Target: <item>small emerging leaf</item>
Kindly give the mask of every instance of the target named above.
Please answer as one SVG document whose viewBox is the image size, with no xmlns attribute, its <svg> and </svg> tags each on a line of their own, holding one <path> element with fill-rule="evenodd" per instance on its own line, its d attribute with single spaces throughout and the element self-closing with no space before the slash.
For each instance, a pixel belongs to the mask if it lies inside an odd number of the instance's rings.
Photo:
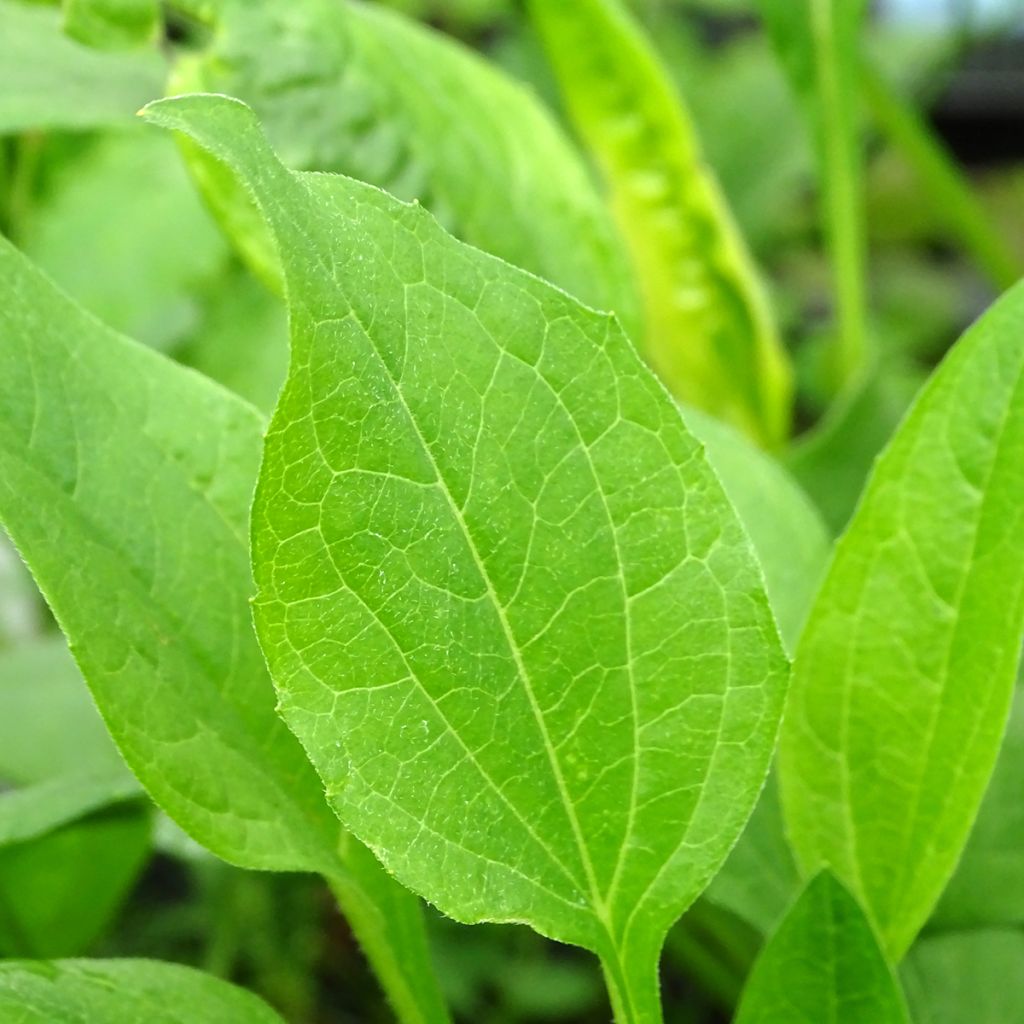
<svg viewBox="0 0 1024 1024">
<path fill-rule="evenodd" d="M 787 436 L 789 424 L 791 388 L 789 362 L 776 332 L 766 294 L 714 176 L 704 162 L 690 117 L 658 59 L 618 0 L 533 0 L 529 10 L 543 37 L 576 125 L 602 165 L 621 232 L 628 244 L 645 302 L 646 330 L 638 337 L 651 362 L 678 397 L 734 424 L 764 445 L 777 445 Z"/>
<path fill-rule="evenodd" d="M 826 871 L 812 880 L 778 926 L 756 962 L 744 990 L 735 1024 L 910 1024 L 899 983 L 885 960 L 871 926 L 855 899 Z"/>
<path fill-rule="evenodd" d="M 926 386 L 876 466 L 854 518 L 841 540 L 800 642 L 780 750 L 783 803 L 792 842 L 805 872 L 828 864 L 861 901 L 878 928 L 892 959 L 900 958 L 931 911 L 963 849 L 998 752 L 1012 696 L 1024 622 L 1024 289 L 1018 286 L 995 305 L 960 341 Z"/>
</svg>

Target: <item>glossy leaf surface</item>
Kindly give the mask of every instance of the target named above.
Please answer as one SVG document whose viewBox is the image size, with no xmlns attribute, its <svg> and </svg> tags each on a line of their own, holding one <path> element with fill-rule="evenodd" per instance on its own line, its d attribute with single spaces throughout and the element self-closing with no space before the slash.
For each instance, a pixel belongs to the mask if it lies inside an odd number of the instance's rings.
<svg viewBox="0 0 1024 1024">
<path fill-rule="evenodd" d="M 780 750 L 782 792 L 790 836 L 805 872 L 827 863 L 862 901 L 894 959 L 901 957 L 933 908 L 962 851 L 996 758 L 1010 705 L 1024 625 L 1024 298 L 1020 287 L 1007 294 L 960 341 L 928 383 L 877 464 L 854 518 L 843 536 L 801 639 Z"/>
</svg>

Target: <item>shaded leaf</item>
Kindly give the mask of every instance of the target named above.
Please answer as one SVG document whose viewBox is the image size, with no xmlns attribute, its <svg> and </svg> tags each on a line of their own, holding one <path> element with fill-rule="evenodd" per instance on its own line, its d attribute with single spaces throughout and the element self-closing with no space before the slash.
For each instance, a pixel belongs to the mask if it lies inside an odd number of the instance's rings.
<svg viewBox="0 0 1024 1024">
<path fill-rule="evenodd" d="M 886 962 L 870 924 L 852 896 L 827 871 L 813 878 L 778 926 L 753 967 L 736 1016 L 737 1024 L 910 1024 L 897 979 Z"/>
</svg>

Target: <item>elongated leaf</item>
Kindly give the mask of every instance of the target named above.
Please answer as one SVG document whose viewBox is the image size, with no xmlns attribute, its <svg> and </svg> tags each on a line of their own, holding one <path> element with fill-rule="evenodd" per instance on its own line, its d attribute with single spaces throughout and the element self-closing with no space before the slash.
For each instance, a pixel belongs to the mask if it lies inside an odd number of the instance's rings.
<svg viewBox="0 0 1024 1024">
<path fill-rule="evenodd" d="M 81 1024 L 101 1021 L 105 1024 L 197 1024 L 282 1024 L 281 1018 L 256 996 L 218 979 L 184 966 L 143 960 L 66 960 L 62 961 L 11 961 L 0 963 L 0 1019 L 25 1024 Z"/>
<path fill-rule="evenodd" d="M 832 257 L 840 335 L 835 360 L 836 384 L 854 381 L 867 362 L 865 275 L 866 237 L 863 210 L 863 159 L 859 117 L 860 75 L 860 30 L 867 8 L 867 0 L 756 0 L 765 25 L 797 95 L 805 107 L 818 152 L 819 182 L 823 195 L 824 217 Z"/>
<path fill-rule="evenodd" d="M 288 279 L 293 363 L 268 435 L 252 525 L 257 628 L 281 696 L 282 713 L 319 769 L 335 811 L 400 878 L 460 920 L 523 920 L 548 935 L 589 947 L 603 956 L 618 1007 L 644 1021 L 657 1015 L 654 962 L 663 933 L 716 870 L 749 812 L 767 770 L 787 668 L 753 559 L 734 514 L 677 411 L 610 317 L 589 311 L 544 282 L 451 239 L 421 210 L 347 178 L 294 175 L 277 162 L 248 107 L 224 97 L 164 100 L 147 108 L 151 120 L 186 131 L 245 180 L 271 223 Z"/>
<path fill-rule="evenodd" d="M 646 354 L 672 390 L 684 400 L 732 422 L 765 445 L 779 444 L 789 432 L 790 370 L 778 338 L 764 291 L 719 187 L 703 160 L 690 118 L 656 56 L 617 0 L 532 0 L 530 10 L 558 76 L 575 123 L 602 166 L 621 231 L 628 243 L 646 303 Z"/>
<path fill-rule="evenodd" d="M 354 927 L 405 1021 L 438 1021 L 445 1017 L 432 981 L 417 908 L 368 856 L 339 861 L 339 830 L 315 773 L 274 710 L 274 696 L 249 618 L 247 599 L 251 586 L 245 544 L 249 502 L 260 451 L 262 421 L 254 409 L 200 377 L 113 333 L 81 311 L 0 238 L 0 514 L 75 650 L 76 659 L 125 759 L 157 803 L 197 840 L 224 859 L 251 868 L 320 871 L 333 880 L 340 872 L 368 906 L 381 902 L 392 908 L 385 933 L 373 927 L 361 904 L 348 907 Z"/>
<path fill-rule="evenodd" d="M 87 45 L 101 49 L 123 49 L 155 42 L 160 25 L 158 0 L 63 0 L 64 27 L 69 36 Z"/>
<path fill-rule="evenodd" d="M 163 59 L 154 52 L 123 54 L 101 54 L 70 39 L 62 33 L 60 11 L 49 7 L 12 0 L 0 0 L 0 134 L 47 128 L 86 128 L 128 121 L 141 104 L 163 92 L 166 69 Z"/>
<path fill-rule="evenodd" d="M 84 773 L 113 777 L 119 771 L 128 774 L 121 757 L 114 747 L 63 638 L 52 637 L 0 653 L 0 780 L 13 785 L 39 782 L 59 776 Z"/>
<path fill-rule="evenodd" d="M 899 984 L 881 951 L 871 926 L 855 899 L 826 871 L 810 882 L 780 924 L 756 962 L 746 986 L 736 1018 L 738 1024 L 910 1024 Z"/>
<path fill-rule="evenodd" d="M 926 938 L 914 946 L 903 965 L 901 972 L 915 1024 L 1009 1024 L 1024 1019 L 1024 990 L 1019 982 L 1024 956 L 1024 935 L 1019 930 L 1001 929 L 981 929 Z"/>
<path fill-rule="evenodd" d="M 1010 292 L 963 338 L 929 382 L 877 464 L 852 523 L 841 540 L 800 642 L 780 753 L 783 802 L 792 842 L 805 871 L 827 863 L 858 896 L 878 927 L 893 959 L 900 957 L 932 909 L 964 846 L 998 751 L 1010 704 L 1024 621 L 1024 287 Z"/>
<path fill-rule="evenodd" d="M 171 91 L 220 92 L 241 98 L 256 110 L 282 160 L 293 169 L 341 172 L 377 185 L 405 200 L 416 199 L 433 212 L 449 231 L 479 247 L 551 280 L 598 308 L 615 310 L 632 331 L 638 329 L 637 302 L 628 263 L 583 163 L 535 96 L 463 47 L 379 7 L 340 0 L 294 0 L 286 5 L 269 0 L 230 0 L 222 5 L 220 28 L 210 52 L 179 67 Z M 233 183 L 193 152 L 193 161 L 208 196 L 253 264 L 271 279 L 278 275 L 276 254 L 260 222 L 248 214 L 248 200 Z"/>
</svg>

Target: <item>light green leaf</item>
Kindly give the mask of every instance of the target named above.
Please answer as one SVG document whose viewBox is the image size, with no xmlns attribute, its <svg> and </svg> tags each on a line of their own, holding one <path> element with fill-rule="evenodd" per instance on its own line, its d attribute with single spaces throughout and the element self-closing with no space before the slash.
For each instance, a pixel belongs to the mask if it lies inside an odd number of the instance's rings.
<svg viewBox="0 0 1024 1024">
<path fill-rule="evenodd" d="M 63 0 L 64 28 L 68 35 L 86 45 L 100 49 L 122 49 L 155 43 L 160 29 L 160 14 L 158 0 Z"/>
<path fill-rule="evenodd" d="M 425 212 L 344 177 L 293 174 L 277 162 L 248 107 L 222 96 L 166 100 L 146 108 L 152 121 L 187 132 L 248 184 L 274 230 L 288 282 L 292 337 L 292 367 L 270 428 L 253 515 L 257 626 L 288 720 L 322 775 L 334 810 L 399 878 L 459 920 L 523 921 L 552 936 L 600 953 L 622 1021 L 658 1020 L 655 961 L 664 932 L 715 873 L 749 813 L 768 766 L 785 685 L 786 665 L 752 554 L 728 501 L 675 408 L 611 318 L 589 311 L 546 283 L 448 237 Z"/>
<path fill-rule="evenodd" d="M 228 249 L 184 170 L 173 142 L 134 123 L 129 130 L 108 133 L 78 157 L 60 168 L 39 204 L 35 205 L 18 240 L 22 250 L 75 299 L 109 325 L 139 341 L 167 351 L 198 326 L 201 289 L 224 270 Z M 102 256 L 102 273 L 94 261 L 82 259 L 82 238 Z"/>
<path fill-rule="evenodd" d="M 255 995 L 201 972 L 180 965 L 142 960 L 68 960 L 60 961 L 11 961 L 0 963 L 0 1020 L 29 1024 L 131 1024 L 141 1021 L 153 1024 L 283 1024 L 282 1019 Z"/>
<path fill-rule="evenodd" d="M 123 756 L 157 803 L 197 840 L 226 860 L 250 868 L 319 871 L 333 879 L 340 873 L 368 906 L 381 901 L 394 910 L 376 931 L 361 903 L 348 906 L 350 920 L 406 1022 L 446 1019 L 432 981 L 417 908 L 368 856 L 339 860 L 339 831 L 312 766 L 274 711 L 274 695 L 253 633 L 246 599 L 251 589 L 245 538 L 264 425 L 255 410 L 207 380 L 104 328 L 63 295 L 8 243 L 0 241 L 0 515 L 71 642 L 76 658 Z"/>
<path fill-rule="evenodd" d="M 948 928 L 974 928 L 987 925 L 1024 925 L 1024 801 L 1021 797 L 1024 792 L 1024 688 L 1018 683 L 1008 725 L 991 780 L 961 859 L 930 921 L 929 927 Z"/>
<path fill-rule="evenodd" d="M 859 110 L 860 82 L 860 31 L 867 7 L 867 0 L 756 0 L 767 30 L 797 95 L 804 105 L 817 149 L 825 226 L 833 263 L 839 330 L 834 366 L 836 387 L 856 380 L 868 361 L 865 284 L 866 240 L 863 206 L 863 159 Z"/>
<path fill-rule="evenodd" d="M 962 339 L 928 383 L 877 464 L 851 524 L 841 540 L 800 642 L 780 750 L 780 779 L 790 837 L 805 872 L 827 863 L 859 898 L 878 928 L 891 958 L 899 959 L 933 908 L 963 848 L 996 759 L 1012 695 L 1024 620 L 1024 287 L 1005 295 Z"/>
<path fill-rule="evenodd" d="M 776 460 L 757 448 L 730 427 L 696 410 L 686 408 L 683 416 L 689 428 L 705 446 L 707 457 L 748 534 L 764 574 L 766 588 L 783 640 L 791 651 L 794 647 L 829 558 L 831 540 L 820 514 L 796 482 Z"/>
<path fill-rule="evenodd" d="M 86 951 L 112 920 L 145 863 L 151 848 L 151 808 L 134 801 L 111 806 L 32 840 L 0 848 L 0 956 L 45 957 L 78 955 Z"/>
<path fill-rule="evenodd" d="M 871 926 L 855 899 L 832 875 L 825 871 L 812 879 L 779 925 L 756 962 L 747 983 L 736 1018 L 736 1024 L 910 1024 L 898 981 L 883 956 Z"/>
<path fill-rule="evenodd" d="M 901 973 L 915 1024 L 1008 1024 L 1024 1019 L 1024 988 L 1019 983 L 1024 956 L 1024 934 L 1017 930 L 991 928 L 926 938 L 915 945 L 902 966 Z"/>
<path fill-rule="evenodd" d="M 119 770 L 127 775 L 123 761 L 114 746 L 62 637 L 54 636 L 0 653 L 0 780 L 16 784 L 27 784 L 65 775 L 88 773 L 113 777 Z"/>
<path fill-rule="evenodd" d="M 0 0 L 0 134 L 47 128 L 82 129 L 128 121 L 141 104 L 163 93 L 167 67 L 158 53 L 102 54 L 71 40 L 61 31 L 61 13 L 53 8 L 8 0 Z"/>
<path fill-rule="evenodd" d="M 531 93 L 473 53 L 438 34 L 376 6 L 329 0 L 225 2 L 211 51 L 178 67 L 170 92 L 217 92 L 239 97 L 255 109 L 286 166 L 296 169 L 340 172 L 377 185 L 404 200 L 419 200 L 453 233 L 479 247 L 551 280 L 597 308 L 615 310 L 630 328 L 638 328 L 637 299 L 628 263 L 585 166 L 548 113 Z M 245 194 L 193 150 L 191 162 L 209 199 L 253 266 L 271 281 L 279 275 L 276 255 L 261 221 L 251 215 Z"/>
<path fill-rule="evenodd" d="M 791 385 L 788 360 L 778 338 L 765 292 L 717 183 L 703 159 L 690 117 L 653 51 L 618 0 L 533 0 L 529 8 L 557 73 L 575 124 L 602 166 L 619 227 L 628 244 L 646 305 L 646 326 L 642 347 L 667 384 L 680 398 L 738 426 L 762 444 L 777 445 L 788 435 Z"/>
</svg>

